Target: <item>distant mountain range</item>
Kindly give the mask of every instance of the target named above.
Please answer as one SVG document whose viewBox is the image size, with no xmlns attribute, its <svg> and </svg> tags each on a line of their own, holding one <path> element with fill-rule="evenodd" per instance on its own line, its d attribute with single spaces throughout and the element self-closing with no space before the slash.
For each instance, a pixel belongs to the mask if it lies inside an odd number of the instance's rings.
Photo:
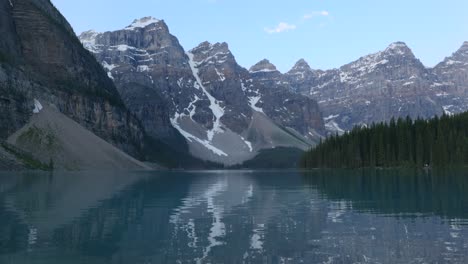
<svg viewBox="0 0 468 264">
<path fill-rule="evenodd" d="M 416 58 L 409 47 L 404 42 L 397 42 L 392 44 L 383 51 L 368 55 L 337 69 L 323 71 L 310 69 L 302 59 L 293 69 L 285 75 L 290 84 L 300 93 L 317 99 L 323 112 L 327 128 L 337 131 L 348 130 L 357 125 L 368 125 L 373 122 L 386 121 L 393 117 L 404 117 L 409 115 L 414 118 L 429 118 L 437 115 L 459 113 L 468 110 L 468 103 L 466 95 L 468 88 L 468 42 L 465 42 L 459 50 L 433 68 L 427 68 Z"/>
<path fill-rule="evenodd" d="M 188 167 L 208 161 L 226 165 L 240 164 L 254 158 L 260 153 L 268 153 L 269 157 L 281 157 L 271 151 L 307 150 L 331 133 L 341 133 L 355 126 L 366 126 L 373 122 L 388 120 L 393 117 L 407 116 L 427 118 L 436 115 L 458 113 L 467 110 L 468 42 L 452 55 L 433 68 L 426 68 L 403 42 L 393 43 L 383 51 L 363 57 L 339 68 L 325 71 L 312 69 L 305 60 L 299 60 L 290 71 L 281 74 L 269 60 L 262 60 L 247 70 L 237 63 L 227 44 L 203 42 L 189 51 L 185 51 L 164 21 L 149 17 L 137 19 L 127 27 L 116 31 L 100 33 L 89 31 L 83 33 L 77 38 L 70 25 L 48 0 L 0 0 L 0 139 L 3 145 L 0 149 L 0 167 L 18 167 L 11 149 L 26 153 L 42 164 L 54 163 L 63 168 L 82 169 L 92 163 L 94 169 L 97 164 L 84 145 L 93 145 L 108 154 L 105 164 L 130 164 L 139 168 L 148 167 L 124 155 L 123 151 L 140 160 L 166 163 L 173 167 Z M 67 140 L 76 137 L 80 144 L 73 145 Z M 78 157 L 71 155 L 74 147 L 82 155 Z M 67 130 L 67 125 L 77 128 L 75 132 Z"/>
<path fill-rule="evenodd" d="M 368 55 L 339 68 L 325 71 L 312 69 L 304 59 L 299 60 L 291 70 L 283 74 L 266 58 L 247 70 L 238 65 L 226 42 L 213 44 L 205 42 L 185 53 L 175 36 L 171 35 L 164 21 L 147 17 L 135 21 L 125 29 L 105 33 L 85 32 L 79 37 L 86 48 L 92 52 L 114 81 L 127 105 L 143 122 L 147 131 L 156 137 L 171 138 L 175 132 L 174 128 L 185 137 L 190 146 L 190 152 L 198 157 L 229 164 L 252 158 L 258 150 L 276 147 L 297 147 L 303 149 L 314 145 L 319 138 L 329 133 L 341 133 L 355 126 L 366 126 L 373 122 L 386 121 L 393 117 L 429 118 L 435 115 L 458 113 L 468 109 L 468 103 L 464 96 L 468 70 L 468 41 L 458 51 L 433 68 L 426 68 L 414 55 L 409 47 L 403 42 L 392 43 L 383 51 Z"/>
</svg>

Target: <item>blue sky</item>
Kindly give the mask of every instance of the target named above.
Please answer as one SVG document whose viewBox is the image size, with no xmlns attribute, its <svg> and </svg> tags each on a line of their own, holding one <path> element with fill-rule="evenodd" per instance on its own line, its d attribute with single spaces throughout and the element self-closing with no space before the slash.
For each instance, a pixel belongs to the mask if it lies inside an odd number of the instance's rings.
<svg viewBox="0 0 468 264">
<path fill-rule="evenodd" d="M 433 66 L 444 58 L 458 49 L 464 41 L 468 41 L 468 0 L 390 0 L 386 1 L 366 0 L 294 0 L 284 1 L 250 0 L 107 0 L 52 0 L 78 33 L 90 29 L 103 32 L 122 28 L 128 25 L 136 18 L 151 16 L 165 20 L 171 31 L 187 50 L 206 40 L 213 42 L 227 42 L 239 64 L 247 68 L 266 57 L 283 72 L 289 70 L 299 58 L 305 58 L 313 68 L 322 69 L 335 68 L 352 61 L 364 55 L 385 49 L 391 42 L 402 41 L 407 43 L 419 59 L 427 66 Z"/>
</svg>

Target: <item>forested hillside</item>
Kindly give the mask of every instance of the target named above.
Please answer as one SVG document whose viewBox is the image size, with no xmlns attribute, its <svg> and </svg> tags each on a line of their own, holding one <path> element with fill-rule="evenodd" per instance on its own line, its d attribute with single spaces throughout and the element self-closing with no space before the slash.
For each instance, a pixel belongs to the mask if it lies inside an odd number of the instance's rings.
<svg viewBox="0 0 468 264">
<path fill-rule="evenodd" d="M 409 118 L 397 120 L 393 119 L 388 123 L 373 124 L 369 127 L 357 127 L 341 136 L 332 136 L 323 141 L 315 148 L 306 153 L 302 159 L 301 164 L 302 168 L 346 168 L 369 167 L 434 166 L 438 167 L 468 165 L 468 112 L 453 116 L 445 115 L 428 120 L 418 119 L 414 121 Z"/>
</svg>

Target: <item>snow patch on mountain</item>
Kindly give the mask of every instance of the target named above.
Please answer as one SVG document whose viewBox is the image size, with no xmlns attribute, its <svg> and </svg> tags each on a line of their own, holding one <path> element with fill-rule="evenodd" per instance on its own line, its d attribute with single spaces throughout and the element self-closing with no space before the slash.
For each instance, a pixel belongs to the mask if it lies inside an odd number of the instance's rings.
<svg viewBox="0 0 468 264">
<path fill-rule="evenodd" d="M 89 30 L 82 33 L 79 38 L 84 47 L 88 50 L 93 53 L 99 53 L 103 51 L 101 49 L 102 45 L 97 45 L 96 43 L 96 39 L 99 34 L 99 33 L 93 30 Z"/>
<path fill-rule="evenodd" d="M 250 152 L 254 152 L 253 151 L 252 143 L 249 141 L 248 141 L 243 137 L 241 137 L 241 138 L 248 147 Z"/>
<path fill-rule="evenodd" d="M 261 96 L 259 95 L 256 96 L 248 97 L 250 106 L 252 109 L 258 112 L 264 113 L 262 108 L 256 106 L 257 103 L 261 100 Z"/>
<path fill-rule="evenodd" d="M 404 43 L 402 42 L 395 42 L 390 44 L 385 51 L 386 52 L 392 52 L 399 55 L 404 55 L 406 54 L 405 50 L 410 48 Z"/>
<path fill-rule="evenodd" d="M 386 64 L 390 61 L 387 60 L 382 58 L 382 52 L 374 54 L 365 57 L 350 65 L 350 68 L 353 70 L 348 72 L 343 72 L 339 75 L 350 75 L 354 72 L 357 72 L 357 76 L 361 77 L 372 72 L 378 67 Z M 342 76 L 342 82 L 346 82 L 348 80 L 353 80 L 356 78 L 343 78 Z"/>
<path fill-rule="evenodd" d="M 451 116 L 455 114 L 451 111 L 450 111 L 453 106 L 454 108 L 454 105 L 445 105 L 447 106 L 443 106 L 443 109 L 445 114 Z"/>
<path fill-rule="evenodd" d="M 340 135 L 344 134 L 346 132 L 334 121 L 332 120 L 325 123 L 325 128 L 329 131 L 333 133 L 338 133 Z"/>
<path fill-rule="evenodd" d="M 193 120 L 193 116 L 195 115 L 196 111 L 196 104 L 200 99 L 197 95 L 193 96 L 195 97 L 193 101 L 191 101 L 189 105 L 185 110 L 189 111 L 189 115 L 191 120 Z"/>
<path fill-rule="evenodd" d="M 111 71 L 115 68 L 119 66 L 114 64 L 108 64 L 105 60 L 102 65 L 103 65 L 103 66 L 106 70 Z"/>
<path fill-rule="evenodd" d="M 34 99 L 34 104 L 35 108 L 33 109 L 33 113 L 36 114 L 40 113 L 40 112 L 43 108 L 42 104 L 36 99 Z"/>
<path fill-rule="evenodd" d="M 134 20 L 132 24 L 125 28 L 125 30 L 133 30 L 139 28 L 144 28 L 152 24 L 154 24 L 160 22 L 161 20 L 151 17 L 145 17 L 143 18 Z"/>
<path fill-rule="evenodd" d="M 215 70 L 221 81 L 222 82 L 224 82 L 226 80 L 225 75 L 216 68 L 215 69 Z"/>
<path fill-rule="evenodd" d="M 443 97 L 448 96 L 450 95 L 446 92 L 438 92 L 440 93 L 436 93 L 437 98 L 438 97 Z"/>
<path fill-rule="evenodd" d="M 248 71 L 252 74 L 258 73 L 262 73 L 279 72 L 274 64 L 273 64 L 269 61 L 270 60 L 264 59 L 259 62 L 251 67 Z"/>
<path fill-rule="evenodd" d="M 197 89 L 197 86 L 202 89 L 204 93 L 208 98 L 210 102 L 210 108 L 215 118 L 213 124 L 213 128 L 207 132 L 207 134 L 209 141 L 212 141 L 215 134 L 218 133 L 223 133 L 221 119 L 224 114 L 224 108 L 220 105 L 218 100 L 213 97 L 204 86 L 199 75 L 199 72 L 197 67 L 198 65 L 194 60 L 194 56 L 191 52 L 187 52 L 187 56 L 189 57 L 189 64 L 192 71 L 193 75 L 196 80 L 195 86 Z"/>
<path fill-rule="evenodd" d="M 230 52 L 218 52 L 214 54 L 213 55 L 206 58 L 197 64 L 199 64 L 199 65 L 207 63 L 210 64 L 221 64 L 225 62 L 226 62 L 228 54 L 229 56 L 230 54 Z M 204 53 L 208 52 L 206 51 L 202 52 Z"/>
<path fill-rule="evenodd" d="M 114 80 L 114 76 L 113 78 L 112 73 L 111 71 L 115 68 L 119 66 L 114 64 L 108 64 L 105 60 L 102 64 L 102 65 L 107 71 L 108 77 L 113 80 Z"/>
<path fill-rule="evenodd" d="M 337 118 L 341 115 L 339 114 L 335 115 L 329 115 L 329 116 L 324 118 L 324 121 L 329 121 L 333 119 Z"/>
<path fill-rule="evenodd" d="M 197 137 L 186 131 L 180 126 L 178 122 L 179 118 L 183 116 L 183 115 L 176 113 L 174 117 L 170 119 L 172 126 L 178 130 L 189 142 L 191 142 L 195 141 L 201 144 L 206 148 L 210 150 L 215 154 L 219 156 L 229 156 L 226 153 L 212 145 L 211 141 L 212 139 L 208 140 L 204 140 Z"/>
<path fill-rule="evenodd" d="M 247 88 L 242 80 L 241 81 L 241 89 L 244 93 L 247 89 Z"/>
<path fill-rule="evenodd" d="M 251 70 L 248 72 L 253 73 L 259 73 L 261 72 L 266 73 L 271 72 L 275 72 L 278 70 L 270 69 L 261 69 L 259 70 Z"/>
<path fill-rule="evenodd" d="M 137 72 L 149 72 L 150 69 L 148 65 L 139 65 L 137 68 Z"/>
<path fill-rule="evenodd" d="M 111 46 L 114 47 L 118 50 L 124 52 L 122 51 L 127 51 L 129 49 L 136 49 L 136 48 L 123 44 L 115 46 Z"/>
</svg>

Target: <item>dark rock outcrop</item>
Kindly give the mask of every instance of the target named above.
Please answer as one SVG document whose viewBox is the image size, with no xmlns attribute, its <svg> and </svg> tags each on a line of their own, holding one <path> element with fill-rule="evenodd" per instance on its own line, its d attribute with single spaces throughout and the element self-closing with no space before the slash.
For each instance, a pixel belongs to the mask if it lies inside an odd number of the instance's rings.
<svg viewBox="0 0 468 264">
<path fill-rule="evenodd" d="M 25 124 L 31 116 L 35 97 L 43 103 L 53 105 L 63 113 L 104 139 L 118 147 L 136 156 L 140 155 L 143 142 L 143 130 L 138 121 L 125 107 L 116 88 L 103 69 L 91 54 L 83 47 L 70 26 L 63 17 L 48 0 L 0 0 L 0 32 L 1 36 L 0 45 L 0 138 L 4 139 Z"/>
</svg>

